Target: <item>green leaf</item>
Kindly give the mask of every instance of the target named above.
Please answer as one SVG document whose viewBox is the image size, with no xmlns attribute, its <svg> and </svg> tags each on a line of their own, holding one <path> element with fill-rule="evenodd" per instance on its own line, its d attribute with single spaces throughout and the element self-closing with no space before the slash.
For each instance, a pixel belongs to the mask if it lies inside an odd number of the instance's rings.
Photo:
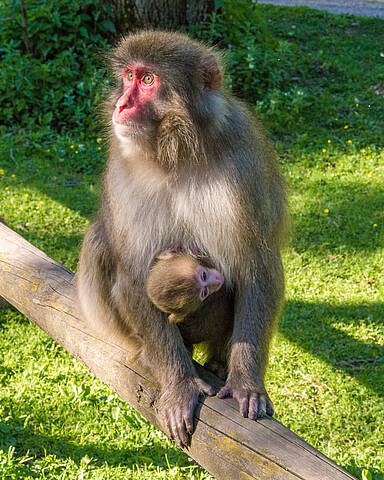
<svg viewBox="0 0 384 480">
<path fill-rule="evenodd" d="M 117 32 L 116 31 L 114 24 L 109 20 L 104 20 L 101 24 L 103 30 L 108 31 L 113 33 Z"/>
<path fill-rule="evenodd" d="M 369 470 L 365 469 L 362 472 L 362 480 L 372 480 L 372 476 Z"/>
</svg>

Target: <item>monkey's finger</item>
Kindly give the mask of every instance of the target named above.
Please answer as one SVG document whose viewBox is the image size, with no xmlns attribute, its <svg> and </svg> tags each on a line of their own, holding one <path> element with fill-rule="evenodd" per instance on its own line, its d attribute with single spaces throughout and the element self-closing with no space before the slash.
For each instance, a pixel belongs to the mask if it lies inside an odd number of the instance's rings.
<svg viewBox="0 0 384 480">
<path fill-rule="evenodd" d="M 220 389 L 220 390 L 216 395 L 217 397 L 221 399 L 226 398 L 232 395 L 231 388 L 226 386 L 225 386 Z"/>
<path fill-rule="evenodd" d="M 184 415 L 184 421 L 185 429 L 188 434 L 192 434 L 194 430 L 193 415 L 193 414 L 191 415 Z"/>
<path fill-rule="evenodd" d="M 163 419 L 163 423 L 165 432 L 167 436 L 173 440 L 174 438 L 172 432 L 170 421 L 170 420 L 167 414 L 164 414 Z"/>
<path fill-rule="evenodd" d="M 258 417 L 262 417 L 266 415 L 266 399 L 265 395 L 260 395 L 259 398 L 259 402 L 257 414 Z"/>
<path fill-rule="evenodd" d="M 267 415 L 272 416 L 273 416 L 274 412 L 273 404 L 269 398 L 267 398 L 266 407 L 266 411 Z"/>
<path fill-rule="evenodd" d="M 258 416 L 258 411 L 260 407 L 258 398 L 252 395 L 249 401 L 249 408 L 248 417 L 251 419 L 256 420 Z"/>
<path fill-rule="evenodd" d="M 239 407 L 240 413 L 243 417 L 247 418 L 248 417 L 249 401 L 248 397 L 241 397 L 239 400 Z"/>
<path fill-rule="evenodd" d="M 183 415 L 181 410 L 178 410 L 176 418 L 177 435 L 180 442 L 181 442 L 182 446 L 188 446 L 190 442 L 190 437 L 185 426 L 185 420 L 184 415 Z"/>
<path fill-rule="evenodd" d="M 180 447 L 184 446 L 183 445 L 181 436 L 179 435 L 178 428 L 175 415 L 171 413 L 170 418 L 170 422 L 169 420 L 171 431 L 171 436 L 175 443 Z"/>
</svg>

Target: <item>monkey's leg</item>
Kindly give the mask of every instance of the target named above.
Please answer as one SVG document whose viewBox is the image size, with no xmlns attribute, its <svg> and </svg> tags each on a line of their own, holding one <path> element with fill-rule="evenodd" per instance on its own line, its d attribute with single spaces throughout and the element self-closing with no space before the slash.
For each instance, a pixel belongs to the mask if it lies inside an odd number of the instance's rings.
<svg viewBox="0 0 384 480">
<path fill-rule="evenodd" d="M 190 435 L 193 431 L 193 415 L 200 395 L 212 395 L 216 394 L 216 389 L 199 378 L 196 370 L 193 365 L 191 355 L 184 344 L 183 340 L 177 325 L 169 322 L 166 314 L 158 310 L 144 292 L 144 285 L 139 278 L 132 279 L 126 270 L 118 269 L 115 284 L 113 288 L 113 299 L 117 306 L 120 316 L 127 323 L 134 327 L 143 342 L 140 358 L 147 365 L 160 386 L 160 393 L 157 403 L 166 430 L 170 437 L 180 446 L 189 445 Z"/>
<path fill-rule="evenodd" d="M 115 274 L 113 265 L 108 262 L 108 254 L 104 240 L 103 226 L 96 223 L 88 230 L 83 242 L 80 258 L 79 270 L 76 276 L 77 291 L 79 303 L 84 317 L 89 323 L 90 327 L 110 341 L 119 345 L 127 351 L 127 359 L 131 361 L 135 359 L 140 350 L 142 343 L 141 339 L 131 331 L 125 323 L 119 318 L 118 312 L 114 309 L 110 300 L 110 290 Z"/>
<path fill-rule="evenodd" d="M 189 316 L 182 322 L 178 324 L 180 330 L 184 341 L 188 344 L 197 344 L 204 342 L 204 350 L 207 355 L 207 360 L 204 366 L 222 379 L 226 379 L 228 370 L 229 348 L 229 344 L 233 329 L 233 306 L 234 308 L 233 296 L 223 288 L 206 301 L 201 308 Z"/>
<path fill-rule="evenodd" d="M 237 289 L 235 300 L 235 319 L 230 358 L 229 372 L 226 384 L 219 392 L 217 396 L 221 398 L 231 396 L 238 400 L 241 415 L 253 419 L 267 414 L 272 416 L 273 412 L 272 403 L 264 387 L 264 378 L 268 357 L 269 345 L 275 321 L 280 311 L 284 287 L 283 275 L 280 254 L 270 255 L 269 262 L 265 262 L 265 267 L 259 270 L 253 281 L 249 281 Z"/>
<path fill-rule="evenodd" d="M 208 359 L 204 366 L 223 380 L 226 380 L 228 373 L 229 349 L 230 339 L 233 331 L 234 315 L 234 300 L 232 295 L 223 290 L 221 297 L 218 298 L 215 305 L 211 309 L 206 318 L 206 327 L 211 330 L 207 336 L 208 342 Z"/>
<path fill-rule="evenodd" d="M 228 358 L 230 335 L 228 335 L 223 341 L 210 343 L 208 345 L 208 359 L 204 366 L 213 373 L 223 380 L 227 380 L 228 370 Z"/>
</svg>

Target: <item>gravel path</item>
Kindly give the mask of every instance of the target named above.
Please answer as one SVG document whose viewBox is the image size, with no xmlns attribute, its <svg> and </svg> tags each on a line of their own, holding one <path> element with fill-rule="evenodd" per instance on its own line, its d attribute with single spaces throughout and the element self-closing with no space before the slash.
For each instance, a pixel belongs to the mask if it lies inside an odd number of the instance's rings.
<svg viewBox="0 0 384 480">
<path fill-rule="evenodd" d="M 314 9 L 326 10 L 333 13 L 346 13 L 363 16 L 378 17 L 384 18 L 384 2 L 368 0 L 259 0 L 259 3 L 264 4 L 270 4 L 282 6 L 307 6 Z"/>
</svg>

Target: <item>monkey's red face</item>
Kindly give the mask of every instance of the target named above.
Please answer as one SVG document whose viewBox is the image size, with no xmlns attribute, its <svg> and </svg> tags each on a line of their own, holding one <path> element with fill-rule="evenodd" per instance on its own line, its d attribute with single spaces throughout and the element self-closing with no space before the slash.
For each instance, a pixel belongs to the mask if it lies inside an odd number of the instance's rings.
<svg viewBox="0 0 384 480">
<path fill-rule="evenodd" d="M 138 123 L 142 123 L 148 116 L 146 112 L 150 103 L 157 95 L 160 82 L 158 76 L 152 72 L 150 68 L 144 65 L 140 64 L 131 66 L 123 71 L 123 93 L 117 102 L 112 117 L 112 121 L 114 125 L 116 134 L 125 135 L 129 134 L 132 127 Z"/>
</svg>

